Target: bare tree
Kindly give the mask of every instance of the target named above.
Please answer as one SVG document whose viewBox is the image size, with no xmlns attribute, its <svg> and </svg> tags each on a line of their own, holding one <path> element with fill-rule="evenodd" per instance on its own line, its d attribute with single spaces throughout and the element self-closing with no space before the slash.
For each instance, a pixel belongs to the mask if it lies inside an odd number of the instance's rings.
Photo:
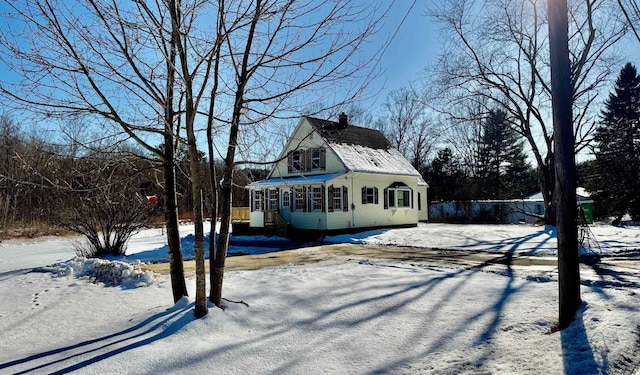
<svg viewBox="0 0 640 375">
<path fill-rule="evenodd" d="M 441 133 L 437 122 L 427 113 L 428 108 L 424 103 L 424 99 L 411 87 L 403 87 L 388 94 L 384 107 L 384 115 L 378 126 L 391 142 L 395 148 L 402 151 L 416 169 L 420 170 L 425 166 L 428 158 L 440 138 Z"/>
<path fill-rule="evenodd" d="M 221 295 L 231 215 L 233 173 L 237 164 L 255 162 L 256 160 L 236 160 L 237 155 L 249 156 L 247 145 L 254 144 L 254 140 L 270 133 L 269 125 L 276 125 L 278 120 L 289 119 L 299 115 L 299 108 L 308 108 L 315 101 L 326 101 L 329 93 L 337 98 L 329 106 L 340 106 L 357 95 L 373 77 L 371 59 L 362 59 L 357 52 L 376 30 L 376 25 L 384 14 L 384 8 L 369 4 L 354 5 L 348 2 L 326 0 L 322 1 L 258 0 L 250 3 L 238 1 L 218 2 L 226 8 L 221 10 L 219 21 L 226 37 L 221 58 L 226 70 L 219 69 L 220 78 L 230 89 L 228 96 L 216 92 L 216 103 L 231 103 L 231 109 L 223 108 L 210 115 L 215 117 L 218 128 L 225 124 L 225 152 L 221 152 L 224 167 L 219 191 L 221 223 L 216 252 L 211 255 L 212 268 L 210 301 L 221 307 Z M 228 25 L 238 25 L 235 30 L 230 30 Z M 225 72 L 231 72 L 231 76 L 224 76 Z"/>
<path fill-rule="evenodd" d="M 617 0 L 618 4 L 624 15 L 638 42 L 640 42 L 640 29 L 637 27 L 640 22 L 640 6 L 636 0 Z"/>
<path fill-rule="evenodd" d="M 440 89 L 438 110 L 458 120 L 467 120 L 458 116 L 459 108 L 470 107 L 469 113 L 476 113 L 475 108 L 479 106 L 484 109 L 479 114 L 484 116 L 491 108 L 506 108 L 510 125 L 526 139 L 538 166 L 540 187 L 545 201 L 547 222 L 555 224 L 555 208 L 552 203 L 555 184 L 554 134 L 550 119 L 551 93 L 546 9 L 543 2 L 522 0 L 446 0 L 440 8 L 435 8 L 430 12 L 449 38 L 447 46 L 435 70 L 434 82 Z M 569 46 L 575 142 L 575 152 L 579 152 L 591 142 L 597 112 L 591 106 L 598 97 L 600 87 L 610 78 L 615 57 L 611 52 L 613 47 L 624 35 L 625 27 L 618 14 L 609 3 L 590 0 L 570 0 Z"/>
<path fill-rule="evenodd" d="M 1 218 L 2 228 L 6 230 L 13 224 L 17 211 L 17 206 L 20 199 L 21 191 L 20 186 L 15 181 L 22 180 L 22 176 L 18 177 L 17 175 L 20 171 L 16 164 L 19 157 L 19 153 L 18 149 L 21 143 L 19 136 L 18 126 L 12 118 L 3 113 L 0 117 L 0 207 L 2 207 Z"/>
<path fill-rule="evenodd" d="M 184 106 L 184 124 L 187 135 L 187 146 L 190 163 L 191 192 L 195 231 L 195 237 L 196 289 L 195 314 L 198 318 L 207 314 L 206 291 L 206 280 L 204 246 L 203 211 L 202 201 L 203 177 L 200 171 L 195 125 L 198 109 L 208 86 L 209 77 L 214 58 L 219 58 L 219 49 L 220 43 L 217 39 L 223 36 L 218 34 L 207 35 L 214 38 L 213 42 L 197 43 L 196 33 L 193 22 L 199 12 L 204 11 L 204 3 L 192 3 L 185 7 L 190 1 L 172 0 L 167 2 L 171 21 L 171 37 L 175 42 L 176 52 L 178 57 L 180 74 L 185 101 Z M 215 234 L 215 220 L 213 226 Z M 200 70 L 205 71 L 199 75 Z"/>
<path fill-rule="evenodd" d="M 0 92 L 7 100 L 7 106 L 49 119 L 83 115 L 105 125 L 114 124 L 118 127 L 104 130 L 122 133 L 134 140 L 144 149 L 148 157 L 156 158 L 163 164 L 166 221 L 173 294 L 174 302 L 187 294 L 182 263 L 175 189 L 175 151 L 179 134 L 178 113 L 174 96 L 176 89 L 176 40 L 171 32 L 171 19 L 163 1 L 126 4 L 88 0 L 72 1 L 44 0 L 19 2 L 5 1 L 6 18 L 12 21 L 2 31 L 0 46 L 0 60 L 5 70 L 12 73 L 3 78 L 0 88 Z"/>
</svg>

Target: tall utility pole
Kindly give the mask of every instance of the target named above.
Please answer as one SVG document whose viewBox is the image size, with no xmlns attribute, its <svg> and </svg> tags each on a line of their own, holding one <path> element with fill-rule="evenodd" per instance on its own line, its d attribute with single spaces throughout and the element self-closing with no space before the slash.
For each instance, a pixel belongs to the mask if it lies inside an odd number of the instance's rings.
<svg viewBox="0 0 640 375">
<path fill-rule="evenodd" d="M 559 329 L 565 328 L 572 322 L 581 303 L 580 290 L 579 257 L 577 230 L 576 173 L 574 148 L 575 138 L 573 133 L 572 110 L 572 92 L 568 44 L 568 13 L 566 0 L 548 0 L 552 99 L 554 135 L 555 171 L 556 178 L 555 191 L 557 215 L 558 268 L 559 274 Z"/>
</svg>

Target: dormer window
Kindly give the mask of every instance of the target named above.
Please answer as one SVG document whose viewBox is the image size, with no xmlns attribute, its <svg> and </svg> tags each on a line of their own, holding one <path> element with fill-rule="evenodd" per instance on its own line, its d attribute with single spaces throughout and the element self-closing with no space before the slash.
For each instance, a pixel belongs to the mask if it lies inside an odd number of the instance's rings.
<svg viewBox="0 0 640 375">
<path fill-rule="evenodd" d="M 291 164 L 293 171 L 303 171 L 304 169 L 304 162 L 305 150 L 295 150 L 292 154 L 292 162 Z"/>
<path fill-rule="evenodd" d="M 321 163 L 321 152 L 319 148 L 311 150 L 311 168 L 312 170 L 316 169 L 320 169 Z"/>
<path fill-rule="evenodd" d="M 318 170 L 322 170 L 326 169 L 326 149 L 322 147 L 318 148 L 308 149 L 302 149 L 296 150 L 290 153 L 288 159 L 288 173 L 297 172 L 311 171 Z"/>
</svg>

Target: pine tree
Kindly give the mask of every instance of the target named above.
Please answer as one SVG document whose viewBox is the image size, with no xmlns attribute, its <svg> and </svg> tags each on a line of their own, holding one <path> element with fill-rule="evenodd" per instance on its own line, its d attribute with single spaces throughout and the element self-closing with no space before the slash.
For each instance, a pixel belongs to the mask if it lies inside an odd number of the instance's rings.
<svg viewBox="0 0 640 375">
<path fill-rule="evenodd" d="M 494 199 L 516 198 L 532 189 L 528 186 L 531 180 L 532 170 L 526 159 L 523 140 L 509 125 L 504 110 L 492 110 L 483 124 L 478 147 L 478 164 L 476 168 L 476 173 L 480 190 L 481 198 Z"/>
<path fill-rule="evenodd" d="M 460 164 L 457 157 L 449 147 L 438 151 L 437 155 L 427 169 L 426 178 L 428 182 L 431 182 L 430 194 L 429 196 L 432 201 L 466 201 L 471 199 L 475 193 L 475 187 L 468 177 L 463 168 Z"/>
<path fill-rule="evenodd" d="M 605 103 L 605 108 L 601 114 L 601 120 L 595 136 L 596 148 L 595 152 L 601 179 L 600 185 L 602 196 L 609 206 L 614 217 L 614 223 L 618 223 L 624 214 L 629 213 L 635 219 L 640 218 L 640 198 L 637 193 L 640 189 L 640 182 L 638 178 L 640 174 L 640 78 L 634 65 L 627 63 L 621 71 L 615 85 L 614 91 L 609 96 Z"/>
</svg>

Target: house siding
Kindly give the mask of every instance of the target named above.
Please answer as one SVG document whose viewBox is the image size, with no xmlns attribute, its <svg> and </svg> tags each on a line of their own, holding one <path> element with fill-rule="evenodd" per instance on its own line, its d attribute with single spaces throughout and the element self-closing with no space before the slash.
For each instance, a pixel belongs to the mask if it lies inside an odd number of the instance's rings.
<svg viewBox="0 0 640 375">
<path fill-rule="evenodd" d="M 416 177 L 357 173 L 348 173 L 344 179 L 349 190 L 349 212 L 327 212 L 327 229 L 358 228 L 367 227 L 390 226 L 416 224 L 418 220 L 418 207 L 415 201 L 413 208 L 384 209 L 384 189 L 395 182 L 403 182 L 412 189 L 415 200 L 417 196 L 418 183 Z M 362 187 L 376 187 L 378 191 L 378 203 L 362 204 Z M 339 184 L 335 180 L 334 185 Z"/>
<path fill-rule="evenodd" d="M 337 156 L 326 144 L 322 137 L 314 131 L 313 127 L 309 124 L 307 120 L 302 119 L 298 127 L 288 142 L 279 159 L 268 178 L 290 177 L 294 176 L 320 174 L 345 172 L 345 167 Z M 289 172 L 287 154 L 291 151 L 298 149 L 312 149 L 326 147 L 325 162 L 325 168 L 302 172 L 297 171 Z"/>
<path fill-rule="evenodd" d="M 249 191 L 278 187 L 280 199 L 279 210 L 280 215 L 295 228 L 307 230 L 343 230 L 362 228 L 415 225 L 428 219 L 427 192 L 428 187 L 415 170 L 395 149 L 368 148 L 362 144 L 349 146 L 345 144 L 329 143 L 306 118 L 302 118 L 283 150 L 278 161 L 265 181 L 252 184 Z M 282 198 L 285 192 L 301 186 L 323 186 L 323 211 L 311 212 L 307 209 L 293 209 L 282 206 Z M 300 171 L 291 171 L 292 160 L 289 156 L 293 150 L 305 150 L 323 148 L 325 157 L 319 162 L 324 168 Z M 341 209 L 330 208 L 333 198 L 330 187 L 342 190 L 346 188 L 346 205 L 344 198 Z M 264 213 L 258 209 L 251 212 L 250 227 L 264 227 Z M 370 188 L 377 192 L 377 200 L 363 203 L 363 188 Z M 406 207 L 396 207 L 406 200 L 399 200 L 401 192 L 411 189 L 410 204 Z M 350 135 L 361 133 L 369 142 L 373 139 L 379 141 L 382 136 L 366 138 L 370 131 L 352 129 Z M 394 190 L 394 205 L 388 206 L 385 195 L 388 189 Z M 291 206 L 295 205 L 293 195 L 291 195 Z"/>
</svg>

